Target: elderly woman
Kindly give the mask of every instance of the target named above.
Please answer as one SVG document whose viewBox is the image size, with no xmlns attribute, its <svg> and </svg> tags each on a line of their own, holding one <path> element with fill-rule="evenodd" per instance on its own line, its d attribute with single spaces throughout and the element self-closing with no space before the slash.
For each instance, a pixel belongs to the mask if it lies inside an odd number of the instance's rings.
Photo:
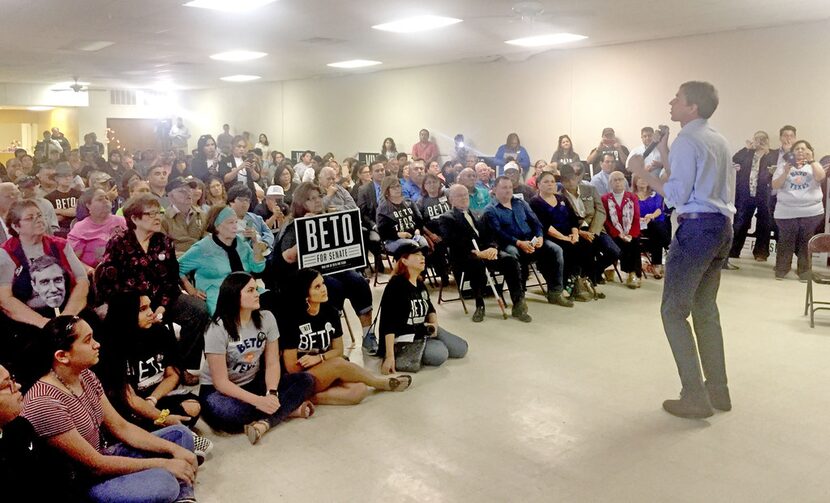
<svg viewBox="0 0 830 503">
<path fill-rule="evenodd" d="M 151 300 L 155 315 L 158 319 L 179 324 L 182 328 L 179 343 L 179 355 L 183 369 L 198 370 L 203 346 L 203 336 L 209 322 L 208 312 L 203 300 L 193 295 L 182 295 L 179 277 L 179 266 L 172 241 L 161 232 L 161 207 L 157 199 L 151 194 L 140 194 L 129 199 L 123 208 L 127 229 L 117 231 L 108 242 L 103 260 L 96 270 L 96 287 L 99 303 L 103 304 L 117 292 L 136 291 L 148 296 Z M 193 377 L 184 376 L 186 381 L 193 382 Z"/>
<path fill-rule="evenodd" d="M 8 211 L 6 222 L 11 237 L 0 246 L 0 308 L 2 312 L 2 358 L 14 372 L 20 369 L 21 351 L 29 345 L 49 319 L 61 314 L 77 315 L 85 308 L 89 286 L 85 268 L 66 240 L 46 234 L 46 224 L 38 206 L 33 200 L 23 200 L 14 203 Z"/>
<path fill-rule="evenodd" d="M 413 242 L 422 248 L 426 248 L 430 245 L 421 233 L 425 222 L 415 203 L 403 196 L 401 182 L 395 176 L 386 176 L 381 183 L 381 194 L 383 198 L 379 203 L 377 211 L 377 219 L 378 231 L 388 253 L 394 254 L 396 249 L 406 243 Z"/>
<path fill-rule="evenodd" d="M 637 196 L 630 192 L 625 190 L 626 181 L 622 172 L 614 171 L 609 176 L 610 192 L 604 195 L 602 199 L 607 216 L 605 223 L 605 230 L 621 251 L 620 262 L 622 270 L 628 274 L 625 284 L 632 289 L 639 288 L 642 269 L 639 240 L 640 232 L 640 206 Z"/>
<path fill-rule="evenodd" d="M 47 323 L 29 362 L 40 377 L 26 394 L 22 414 L 32 425 L 36 433 L 53 448 L 72 460 L 79 469 L 78 478 L 85 482 L 86 497 L 93 502 L 127 501 L 168 502 L 195 502 L 193 487 L 197 469 L 197 459 L 193 452 L 193 435 L 185 426 L 173 425 L 151 434 L 123 418 L 113 407 L 104 394 L 101 383 L 90 368 L 98 362 L 100 345 L 95 339 L 91 327 L 77 316 L 60 316 Z M 104 431 L 119 442 L 107 446 L 104 442 Z"/>
<path fill-rule="evenodd" d="M 774 214 L 779 233 L 776 251 L 775 278 L 781 280 L 787 275 L 791 268 L 793 254 L 797 254 L 797 273 L 800 280 L 806 281 L 809 270 L 808 242 L 822 223 L 824 210 L 821 186 L 826 174 L 820 164 L 814 160 L 814 151 L 810 143 L 804 140 L 799 140 L 792 145 L 791 155 L 785 157 L 785 162 L 780 164 L 773 174 L 771 186 L 777 193 L 777 202 Z"/>
<path fill-rule="evenodd" d="M 284 298 L 293 294 L 290 288 L 296 277 L 298 269 L 298 253 L 294 221 L 298 218 L 323 214 L 322 193 L 319 187 L 307 182 L 300 185 L 296 191 L 292 205 L 290 218 L 286 220 L 281 230 L 275 246 L 275 268 L 279 279 L 278 286 Z M 372 297 L 370 288 L 365 278 L 355 271 L 346 271 L 324 276 L 329 298 L 329 304 L 339 312 L 343 310 L 345 300 L 348 298 L 353 309 L 360 319 L 365 336 L 372 322 Z"/>
<path fill-rule="evenodd" d="M 69 242 L 77 255 L 83 263 L 93 268 L 97 266 L 103 258 L 107 243 L 116 229 L 126 229 L 126 220 L 121 216 L 111 214 L 111 203 L 104 190 L 96 188 L 89 188 L 81 195 L 81 203 L 89 210 L 89 216 L 73 226 L 67 237 Z"/>
<path fill-rule="evenodd" d="M 237 215 L 231 207 L 212 207 L 207 218 L 207 236 L 194 244 L 179 260 L 180 271 L 185 287 L 189 294 L 206 299 L 209 313 L 214 313 L 221 283 L 230 273 L 239 271 L 259 273 L 265 269 L 264 252 L 269 246 L 261 241 L 256 241 L 252 246 L 248 241 L 237 236 Z M 185 278 L 191 272 L 195 273 L 195 287 Z"/>
<path fill-rule="evenodd" d="M 668 248 L 671 240 L 671 220 L 667 214 L 663 197 L 649 187 L 648 182 L 644 179 L 635 175 L 633 181 L 639 205 L 641 235 L 648 239 L 648 249 L 655 279 L 661 279 L 664 273 L 663 262 L 663 250 Z"/>
</svg>

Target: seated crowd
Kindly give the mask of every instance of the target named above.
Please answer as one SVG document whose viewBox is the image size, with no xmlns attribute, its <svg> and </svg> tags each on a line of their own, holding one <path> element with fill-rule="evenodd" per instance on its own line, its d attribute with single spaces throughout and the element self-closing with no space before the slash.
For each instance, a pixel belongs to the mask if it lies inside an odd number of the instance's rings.
<svg viewBox="0 0 830 503">
<path fill-rule="evenodd" d="M 641 130 L 642 144 L 629 153 L 609 127 L 583 163 L 566 134 L 560 137 L 551 161 L 532 161 L 514 132 L 492 157 L 475 156 L 457 135 L 455 152 L 445 164 L 425 129 L 410 154 L 399 153 L 392 137 L 366 162 L 305 151 L 293 162 L 269 146 L 266 134 L 254 146 L 246 136 L 231 137 L 227 126 L 219 139 L 203 134 L 191 156 L 180 150 L 107 153 L 92 133 L 77 150 L 55 129 L 37 145 L 34 157 L 21 149 L 0 171 L 0 476 L 30 489 L 29 500 L 59 490 L 37 483 L 37 474 L 52 470 L 63 493 L 94 501 L 195 501 L 193 482 L 213 443 L 194 431 L 200 418 L 216 431 L 244 432 L 252 445 L 283 420 L 312 417 L 318 405 L 357 405 L 374 391 L 405 391 L 413 382 L 409 373 L 467 355 L 468 343 L 439 324 L 427 284 L 437 277 L 445 287 L 453 276 L 460 295 L 475 299 L 474 323 L 486 320 L 485 299 L 493 294 L 504 308 L 503 286 L 507 287 L 512 318 L 529 323 L 528 279 L 536 278 L 547 302 L 567 308 L 606 297 L 597 287 L 623 271 L 627 288 L 638 289 L 644 274 L 643 257 L 656 280 L 663 276 L 663 255 L 671 238 L 671 210 L 643 179 L 628 177 L 625 162 L 652 142 L 653 128 Z M 795 252 L 800 276 L 806 269 L 806 243 L 821 222 L 823 167 L 814 161 L 812 147 L 788 126 L 781 130 L 782 149 L 770 152 L 766 133 L 757 132 L 752 143 L 736 154 L 738 208 L 732 257 L 739 256 L 752 214 L 757 210 L 761 233 L 777 224 L 779 242 L 775 276 L 783 279 Z M 344 210 L 360 211 L 368 268 L 327 274 L 300 266 L 294 220 Z M 350 361 L 340 322 L 347 301 L 361 322 L 363 349 L 375 372 Z M 376 312 L 368 276 L 385 272 L 384 259 L 393 267 Z M 647 168 L 669 176 L 658 154 L 646 157 Z M 757 238 L 755 256 L 766 261 L 769 235 Z M 773 215 L 769 215 L 770 188 L 779 194 Z"/>
</svg>

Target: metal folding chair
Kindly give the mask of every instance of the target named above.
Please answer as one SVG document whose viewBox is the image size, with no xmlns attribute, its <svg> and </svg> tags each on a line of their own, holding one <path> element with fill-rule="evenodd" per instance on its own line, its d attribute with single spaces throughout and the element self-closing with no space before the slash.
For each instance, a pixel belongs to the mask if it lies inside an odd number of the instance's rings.
<svg viewBox="0 0 830 503">
<path fill-rule="evenodd" d="M 830 270 L 819 271 L 814 269 L 812 257 L 814 253 L 830 253 L 830 234 L 826 233 L 821 233 L 812 237 L 808 243 L 808 255 L 809 265 L 805 304 L 804 315 L 810 314 L 810 327 L 814 329 L 814 313 L 819 310 L 830 310 L 830 302 L 826 301 L 815 301 L 813 293 L 813 284 L 830 284 Z"/>
</svg>

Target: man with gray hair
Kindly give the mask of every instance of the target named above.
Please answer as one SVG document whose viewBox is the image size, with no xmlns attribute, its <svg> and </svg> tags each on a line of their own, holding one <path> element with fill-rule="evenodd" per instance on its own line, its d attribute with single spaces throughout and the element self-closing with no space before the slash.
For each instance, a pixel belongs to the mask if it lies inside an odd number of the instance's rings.
<svg viewBox="0 0 830 503">
<path fill-rule="evenodd" d="M 713 85 L 707 82 L 690 81 L 682 84 L 671 103 L 671 119 L 682 125 L 669 153 L 667 135 L 663 135 L 658 146 L 669 179 L 665 181 L 646 169 L 642 156 L 633 157 L 629 165 L 632 173 L 646 179 L 653 188 L 664 195 L 667 203 L 677 209 L 679 227 L 671 244 L 666 265 L 661 311 L 664 329 L 670 344 L 682 384 L 680 400 L 665 400 L 662 407 L 672 415 L 687 418 L 704 418 L 713 415 L 713 408 L 724 411 L 732 410 L 727 384 L 722 333 L 717 302 L 721 270 L 728 257 L 732 236 L 731 220 L 735 212 L 736 173 L 732 165 L 728 141 L 707 122 L 718 106 L 718 94 Z M 691 313 L 694 324 L 694 334 L 687 320 Z"/>
<path fill-rule="evenodd" d="M 336 182 L 336 173 L 335 169 L 329 166 L 324 166 L 318 174 L 318 184 L 324 192 L 323 201 L 323 207 L 329 212 L 340 211 L 357 208 L 357 205 L 348 191 Z"/>
<path fill-rule="evenodd" d="M 468 189 L 470 200 L 470 211 L 480 217 L 491 200 L 489 190 L 476 184 L 476 171 L 471 168 L 465 168 L 459 173 L 457 182 Z"/>
<path fill-rule="evenodd" d="M 14 183 L 10 182 L 2 182 L 0 185 L 0 244 L 4 243 L 11 235 L 6 225 L 6 217 L 12 205 L 20 199 L 20 191 Z"/>
</svg>

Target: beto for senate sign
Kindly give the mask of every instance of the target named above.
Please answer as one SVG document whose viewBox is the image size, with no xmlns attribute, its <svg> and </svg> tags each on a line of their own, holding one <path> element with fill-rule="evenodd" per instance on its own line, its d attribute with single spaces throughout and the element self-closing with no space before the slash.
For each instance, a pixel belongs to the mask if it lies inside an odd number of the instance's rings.
<svg viewBox="0 0 830 503">
<path fill-rule="evenodd" d="M 366 267 L 363 236 L 359 208 L 338 212 L 300 218 L 294 221 L 298 252 L 299 268 L 316 268 L 324 274 L 330 274 L 353 269 Z"/>
</svg>

